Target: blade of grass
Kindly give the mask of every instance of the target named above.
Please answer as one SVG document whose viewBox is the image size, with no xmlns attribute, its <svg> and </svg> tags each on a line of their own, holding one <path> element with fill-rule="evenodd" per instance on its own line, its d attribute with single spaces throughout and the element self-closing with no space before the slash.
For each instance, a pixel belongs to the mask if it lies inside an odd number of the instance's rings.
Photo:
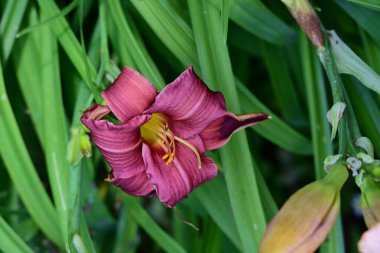
<svg viewBox="0 0 380 253">
<path fill-rule="evenodd" d="M 176 12 L 166 0 L 159 1 L 146 1 L 130 0 L 136 8 L 162 41 L 185 66 L 192 64 L 197 69 L 199 65 L 196 56 L 197 54 L 193 35 L 189 26 Z M 312 154 L 311 145 L 310 141 L 290 127 L 278 118 L 246 88 L 239 81 L 237 83 L 239 98 L 244 100 L 242 107 L 245 113 L 255 111 L 259 111 L 270 114 L 273 118 L 269 121 L 264 123 L 266 125 L 256 125 L 253 129 L 267 139 L 285 149 L 298 154 Z"/>
<path fill-rule="evenodd" d="M 254 126 L 252 129 L 273 143 L 284 149 L 296 154 L 307 155 L 312 153 L 312 147 L 311 142 L 302 135 L 290 127 L 272 112 L 263 104 L 243 85 L 237 82 L 237 88 L 239 92 L 239 98 L 243 112 L 244 113 L 249 113 L 253 111 L 259 111 L 271 115 L 272 119 Z"/>
<path fill-rule="evenodd" d="M 230 4 L 231 4 L 230 0 L 223 0 L 221 3 L 221 19 L 223 30 L 223 35 L 225 44 L 227 40 L 228 30 L 228 26 L 229 16 Z"/>
<path fill-rule="evenodd" d="M 48 17 L 53 17 L 58 16 L 51 23 L 51 27 L 53 30 L 56 37 L 59 41 L 68 56 L 80 75 L 86 83 L 89 88 L 97 101 L 98 103 L 102 100 L 100 92 L 95 84 L 96 72 L 95 67 L 89 61 L 87 58 L 84 61 L 84 53 L 82 47 L 75 36 L 68 23 L 64 16 L 61 15 L 57 16 L 60 12 L 58 7 L 53 0 L 37 0 L 38 3 L 41 9 L 45 12 Z M 91 79 L 88 78 L 88 72 Z"/>
<path fill-rule="evenodd" d="M 40 28 L 41 28 L 41 26 L 47 25 L 52 21 L 57 18 L 62 17 L 60 16 L 65 16 L 75 9 L 79 3 L 79 0 L 74 0 L 59 13 L 56 15 L 39 22 L 39 23 L 34 24 L 29 26 L 18 33 L 17 33 L 16 37 L 19 38 L 27 34 Z"/>
<path fill-rule="evenodd" d="M 17 40 L 15 44 L 15 49 L 12 55 L 17 77 L 21 90 L 23 96 L 30 113 L 33 124 L 42 147 L 44 147 L 44 139 L 43 103 L 43 98 L 40 87 L 42 80 L 40 69 L 42 69 L 40 50 L 40 41 L 41 35 L 40 31 L 35 31 L 35 32 Z M 29 13 L 30 24 L 32 25 L 38 22 L 37 11 L 33 8 Z"/>
<path fill-rule="evenodd" d="M 228 192 L 231 200 L 232 208 L 242 245 L 243 252 L 251 252 L 258 248 L 259 242 L 266 226 L 266 221 L 260 197 L 254 172 L 254 168 L 246 137 L 244 132 L 239 132 L 233 137 L 226 146 L 220 149 L 222 165 L 224 166 Z M 240 106 L 230 62 L 227 48 L 223 41 L 223 37 L 218 10 L 208 2 L 194 1 L 188 1 L 200 65 L 202 70 L 202 76 L 207 83 L 212 84 L 218 84 L 218 89 L 229 96 L 226 97 L 227 105 L 236 113 L 240 113 Z"/>
<path fill-rule="evenodd" d="M 333 147 L 329 140 L 330 140 L 330 130 L 326 116 L 328 110 L 326 92 L 322 72 L 314 47 L 309 42 L 305 35 L 303 33 L 300 37 L 300 41 L 302 62 L 304 77 L 304 82 L 306 86 L 306 93 L 308 104 L 313 147 L 314 167 L 315 174 L 317 179 L 323 178 L 325 174 L 324 169 L 324 159 L 329 155 L 333 155 Z M 344 248 L 343 233 L 340 216 L 339 216 L 336 223 L 331 231 L 330 230 L 329 238 L 321 247 L 321 252 L 326 253 L 332 253 L 339 252 L 344 253 Z"/>
<path fill-rule="evenodd" d="M 376 44 L 376 43 L 363 29 L 359 28 L 359 33 L 362 40 L 365 54 L 366 58 L 366 62 L 368 62 L 372 69 L 376 71 L 378 73 L 380 73 L 380 45 Z"/>
<path fill-rule="evenodd" d="M 31 160 L 29 156 L 18 127 L 8 99 L 5 88 L 1 67 L 0 68 L 0 138 L 2 141 L 2 145 L 0 145 L 0 153 L 9 174 L 24 204 L 32 217 L 47 237 L 63 249 L 64 245 L 60 231 L 57 229 L 59 225 L 55 210 L 38 176 Z"/>
<path fill-rule="evenodd" d="M 331 47 L 334 54 L 335 62 L 338 68 L 339 73 L 352 75 L 359 79 L 362 84 L 368 88 L 374 91 L 380 95 L 380 76 L 371 68 L 359 57 L 340 39 L 334 31 L 329 31 L 329 38 L 331 42 Z"/>
<path fill-rule="evenodd" d="M 122 192 L 121 197 L 125 205 L 127 208 L 127 210 L 133 218 L 143 228 L 147 234 L 149 234 L 156 243 L 163 249 L 168 252 L 177 253 L 185 253 L 186 251 L 161 228 L 157 224 L 146 212 L 141 206 L 138 201 L 135 197 L 131 197 L 123 193 Z"/>
<path fill-rule="evenodd" d="M 75 235 L 79 235 L 82 240 L 83 244 L 83 248 L 86 249 L 86 252 L 95 252 L 94 246 L 90 236 L 86 222 L 83 216 L 83 209 L 82 190 L 83 184 L 82 182 L 83 172 L 86 168 L 84 165 L 85 161 L 82 159 L 76 164 L 70 164 L 70 183 L 69 208 L 70 221 L 68 225 L 69 238 L 70 238 L 69 246 L 73 249 L 76 245 L 73 245 L 73 240 Z M 78 97 L 77 95 L 76 102 L 74 112 L 72 119 L 71 129 L 77 129 L 77 131 L 81 132 L 82 128 L 80 120 L 79 120 L 82 113 L 82 109 L 88 107 L 92 98 L 88 90 L 85 86 L 85 84 L 81 82 L 79 86 Z M 73 150 L 69 150 L 66 152 L 74 152 Z M 77 152 L 81 152 L 78 149 Z M 71 131 L 74 133 L 76 131 Z M 81 154 L 77 154 L 81 156 Z"/>
<path fill-rule="evenodd" d="M 230 11 L 230 18 L 236 23 L 247 31 L 260 38 L 270 43 L 279 45 L 287 43 L 292 40 L 294 40 L 296 34 L 294 30 L 287 25 L 280 19 L 276 16 L 259 0 L 236 0 L 232 1 Z M 216 0 L 212 1 L 216 3 Z"/>
<path fill-rule="evenodd" d="M 67 228 L 68 224 L 68 188 L 69 176 L 68 163 L 66 159 L 66 150 L 68 142 L 67 132 L 68 133 L 63 105 L 60 82 L 58 51 L 56 41 L 48 25 L 41 28 L 40 46 L 42 50 L 40 51 L 42 64 L 41 75 L 42 73 L 42 83 L 41 81 L 43 100 L 43 106 L 45 157 L 47 165 L 50 184 L 53 194 L 55 205 L 59 215 L 61 226 L 62 235 L 67 244 L 68 234 Z"/>
<path fill-rule="evenodd" d="M 202 204 L 209 214 L 228 238 L 229 238 L 240 251 L 241 249 L 241 245 L 239 236 L 237 230 L 236 224 L 232 218 L 231 220 L 232 213 L 230 201 L 228 197 L 227 189 L 224 181 L 221 175 L 218 175 L 218 177 L 196 189 L 193 193 L 198 199 Z"/>
<path fill-rule="evenodd" d="M 353 83 L 349 85 L 346 85 L 354 110 L 364 135 L 368 137 L 372 142 L 374 146 L 376 151 L 379 152 L 380 148 L 380 124 L 379 120 L 380 115 L 380 111 L 379 107 L 374 98 L 373 94 L 367 89 L 361 86 L 358 82 L 353 81 Z"/>
<path fill-rule="evenodd" d="M 111 0 L 106 2 L 107 12 L 112 14 L 111 16 L 113 23 L 112 25 L 116 28 L 117 37 L 124 46 L 125 46 L 133 60 L 134 64 L 140 72 L 150 80 L 153 84 L 158 85 L 161 89 L 165 83 L 152 59 L 149 56 L 144 47 L 138 42 L 138 38 L 135 37 L 136 33 L 132 32 L 131 28 L 122 10 L 123 10 L 119 0 Z"/>
<path fill-rule="evenodd" d="M 304 81 L 306 88 L 306 93 L 308 104 L 310 123 L 313 147 L 313 151 L 315 174 L 317 179 L 323 178 L 325 174 L 324 169 L 324 159 L 329 155 L 333 155 L 333 148 L 330 142 L 330 128 L 326 116 L 328 109 L 326 93 L 321 67 L 320 66 L 313 47 L 311 47 L 305 35 L 303 33 L 300 40 L 302 62 L 304 77 Z"/>
<path fill-rule="evenodd" d="M 222 238 L 222 234 L 218 227 L 214 222 L 212 219 L 208 218 L 205 222 L 205 228 L 203 231 L 201 238 L 201 252 L 216 253 L 218 253 L 222 251 L 222 244 L 221 246 Z"/>
<path fill-rule="evenodd" d="M 282 48 L 277 47 L 270 45 L 267 43 L 262 43 L 262 55 L 271 80 L 272 88 L 274 92 L 274 96 L 277 102 L 279 108 L 282 113 L 283 117 L 289 122 L 293 122 L 296 124 L 300 122 L 302 118 L 301 106 L 299 100 L 295 87 L 290 76 L 290 72 L 287 66 L 287 59 Z"/>
<path fill-rule="evenodd" d="M 191 30 L 189 26 L 170 4 L 167 0 L 159 1 L 147 1 L 131 0 L 132 3 L 150 26 L 157 34 L 166 46 L 182 61 L 185 66 L 193 64 L 197 62 L 196 51 L 194 41 Z"/>
<path fill-rule="evenodd" d="M 134 219 L 129 215 L 126 206 L 122 206 L 120 213 L 121 213 L 118 219 L 116 235 L 113 253 L 132 253 L 136 252 L 136 248 L 138 235 L 138 225 Z"/>
<path fill-rule="evenodd" d="M 347 0 L 349 1 L 357 4 L 362 5 L 369 8 L 373 8 L 372 9 L 380 11 L 380 1 L 378 0 Z"/>
<path fill-rule="evenodd" d="M 6 222 L 0 215 L 0 235 L 1 241 L 0 248 L 3 252 L 24 253 L 32 253 L 33 251 L 18 235 Z"/>
<path fill-rule="evenodd" d="M 28 1 L 26 0 L 20 0 L 18 1 L 7 1 L 5 9 L 0 22 L 0 41 L 2 46 L 1 49 L 1 59 L 3 64 L 7 63 L 8 58 L 12 49 L 16 36 L 16 34 L 20 26 Z"/>
<path fill-rule="evenodd" d="M 380 16 L 380 12 L 375 11 L 361 6 L 356 5 L 345 0 L 335 0 L 336 3 L 353 19 L 358 23 L 360 27 L 367 31 L 374 40 L 380 45 L 379 21 Z"/>
</svg>

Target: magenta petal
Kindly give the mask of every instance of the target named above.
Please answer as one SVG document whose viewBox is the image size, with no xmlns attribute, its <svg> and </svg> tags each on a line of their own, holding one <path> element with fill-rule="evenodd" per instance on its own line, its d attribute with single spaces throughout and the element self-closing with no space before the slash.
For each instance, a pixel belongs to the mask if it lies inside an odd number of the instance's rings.
<svg viewBox="0 0 380 253">
<path fill-rule="evenodd" d="M 194 153 L 187 147 L 180 143 L 176 142 L 176 154 L 174 159 L 170 164 L 166 165 L 160 154 L 147 145 L 143 144 L 143 154 L 145 162 L 147 166 L 147 172 L 149 176 L 150 183 L 155 187 L 157 194 L 160 200 L 169 207 L 174 207 L 176 203 L 185 197 L 195 188 L 199 185 L 215 177 L 217 173 L 217 168 L 212 159 L 201 153 L 202 165 L 201 169 L 198 168 L 198 162 Z M 203 150 L 203 144 L 199 137 L 187 141 L 191 143 L 199 150 Z"/>
<path fill-rule="evenodd" d="M 114 178 L 110 181 L 117 185 L 126 192 L 133 195 L 142 196 L 148 195 L 154 188 L 149 183 L 146 171 L 146 167 L 142 158 L 142 140 L 140 136 L 139 127 L 149 120 L 150 116 L 145 115 L 143 116 L 138 116 L 121 125 L 116 125 L 104 120 L 100 120 L 96 121 L 90 118 L 83 116 L 80 121 L 89 128 L 91 138 L 112 168 Z"/>
<path fill-rule="evenodd" d="M 205 146 L 206 150 L 211 150 L 216 149 L 224 145 L 231 137 L 233 133 L 237 131 L 250 126 L 261 122 L 268 119 L 268 115 L 259 113 L 240 115 L 235 115 L 229 112 L 227 114 L 211 123 L 200 135 L 202 139 Z"/>
<path fill-rule="evenodd" d="M 125 67 L 112 85 L 102 92 L 103 97 L 107 104 L 111 110 L 121 122 L 125 122 L 130 119 L 138 115 L 141 115 L 152 103 L 157 94 L 156 88 L 142 75 L 131 68 Z"/>
<path fill-rule="evenodd" d="M 166 114 L 168 117 L 170 129 L 174 131 L 175 134 L 185 139 L 190 138 L 198 134 L 208 126 L 212 122 L 226 113 L 224 97 L 221 93 L 212 91 L 201 81 L 190 66 L 186 71 L 159 93 L 154 103 L 146 112 L 150 114 L 158 112 Z"/>
<path fill-rule="evenodd" d="M 142 172 L 136 175 L 129 177 L 125 178 L 119 177 L 112 178 L 111 180 L 106 180 L 109 182 L 114 184 L 120 188 L 125 192 L 131 195 L 138 196 L 146 196 L 148 195 L 154 190 L 152 185 L 151 185 L 147 179 L 146 171 L 142 171 Z"/>
</svg>

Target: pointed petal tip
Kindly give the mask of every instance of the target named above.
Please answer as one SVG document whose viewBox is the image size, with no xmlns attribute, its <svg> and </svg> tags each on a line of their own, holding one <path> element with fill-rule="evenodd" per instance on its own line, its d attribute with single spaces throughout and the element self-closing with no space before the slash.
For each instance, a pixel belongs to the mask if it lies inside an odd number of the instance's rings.
<svg viewBox="0 0 380 253">
<path fill-rule="evenodd" d="M 233 133 L 248 127 L 262 122 L 266 120 L 271 118 L 270 115 L 259 113 L 236 115 L 228 111 L 225 115 L 219 118 L 210 124 L 200 135 L 204 143 L 207 150 L 211 150 L 216 149 L 226 144 L 231 137 Z"/>
</svg>

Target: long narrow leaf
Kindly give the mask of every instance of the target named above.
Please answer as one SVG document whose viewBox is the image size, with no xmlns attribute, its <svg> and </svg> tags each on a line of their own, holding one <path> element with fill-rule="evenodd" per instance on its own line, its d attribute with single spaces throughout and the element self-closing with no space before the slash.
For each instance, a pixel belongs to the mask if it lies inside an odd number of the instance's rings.
<svg viewBox="0 0 380 253">
<path fill-rule="evenodd" d="M 154 239 L 156 243 L 162 247 L 165 251 L 173 253 L 183 253 L 187 252 L 163 230 L 157 224 L 146 212 L 141 206 L 138 202 L 138 200 L 132 197 L 128 196 L 124 194 L 122 196 L 124 203 L 128 209 L 128 211 L 138 223 L 145 231 L 147 233 Z"/>
<path fill-rule="evenodd" d="M 1 241 L 0 248 L 3 252 L 22 253 L 31 253 L 33 252 L 31 248 L 26 244 L 6 222 L 0 215 L 0 235 Z"/>
<path fill-rule="evenodd" d="M 7 1 L 6 7 L 4 12 L 1 18 L 0 25 L 0 41 L 2 46 L 1 49 L 2 54 L 1 54 L 3 63 L 6 63 L 12 49 L 16 36 L 18 30 L 22 20 L 28 1 L 26 0 L 20 0 L 18 1 Z"/>
<path fill-rule="evenodd" d="M 13 113 L 6 92 L 1 68 L 0 71 L 0 138 L 2 141 L 2 145 L 0 145 L 0 153 L 10 176 L 24 204 L 32 217 L 44 233 L 49 238 L 62 248 L 64 244 L 61 235 L 59 228 L 58 230 L 59 225 L 55 210 L 39 178 L 27 151 L 26 147 L 22 138 Z"/>
<path fill-rule="evenodd" d="M 66 128 L 67 124 L 65 118 L 60 83 L 60 78 L 58 60 L 58 52 L 57 43 L 48 26 L 44 26 L 41 30 L 41 51 L 40 51 L 42 63 L 42 79 L 41 86 L 43 97 L 43 108 L 45 156 L 48 170 L 50 184 L 52 188 L 54 200 L 59 216 L 63 238 L 67 241 L 68 234 L 67 230 L 68 218 L 68 193 L 69 171 L 68 162 L 66 159 L 66 149 L 68 141 L 67 135 L 68 131 Z"/>
<path fill-rule="evenodd" d="M 240 132 L 233 137 L 226 146 L 220 150 L 222 164 L 226 168 L 225 173 L 228 190 L 237 227 L 244 252 L 250 252 L 258 248 L 259 241 L 264 231 L 266 225 L 266 221 L 259 194 L 253 166 L 247 140 L 244 132 Z M 234 84 L 234 78 L 231 67 L 227 48 L 223 42 L 223 34 L 217 9 L 209 3 L 189 0 L 189 4 L 190 12 L 198 51 L 198 55 L 202 71 L 202 77 L 210 84 L 218 85 L 217 88 L 228 95 L 226 98 L 227 103 L 234 112 L 239 113 L 240 109 L 236 86 Z"/>
</svg>

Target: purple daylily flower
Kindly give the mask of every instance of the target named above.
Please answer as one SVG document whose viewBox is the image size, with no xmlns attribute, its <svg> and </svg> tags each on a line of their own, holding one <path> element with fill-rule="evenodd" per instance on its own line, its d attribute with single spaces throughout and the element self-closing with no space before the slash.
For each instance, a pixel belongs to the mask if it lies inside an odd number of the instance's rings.
<svg viewBox="0 0 380 253">
<path fill-rule="evenodd" d="M 227 111 L 223 95 L 218 92 L 213 92 L 204 84 L 190 67 L 159 93 L 147 79 L 133 69 L 126 67 L 110 87 L 101 93 L 108 106 L 94 105 L 85 111 L 81 119 L 82 123 L 89 128 L 91 138 L 112 168 L 112 173 L 108 180 L 130 195 L 145 196 L 155 192 L 161 201 L 169 207 L 173 207 L 177 202 L 187 196 L 194 188 L 216 176 L 217 168 L 213 160 L 205 155 L 205 151 L 216 149 L 224 145 L 235 131 L 260 122 L 267 119 L 267 115 L 258 113 L 237 116 Z M 101 118 L 112 112 L 122 124 L 114 124 Z"/>
</svg>

